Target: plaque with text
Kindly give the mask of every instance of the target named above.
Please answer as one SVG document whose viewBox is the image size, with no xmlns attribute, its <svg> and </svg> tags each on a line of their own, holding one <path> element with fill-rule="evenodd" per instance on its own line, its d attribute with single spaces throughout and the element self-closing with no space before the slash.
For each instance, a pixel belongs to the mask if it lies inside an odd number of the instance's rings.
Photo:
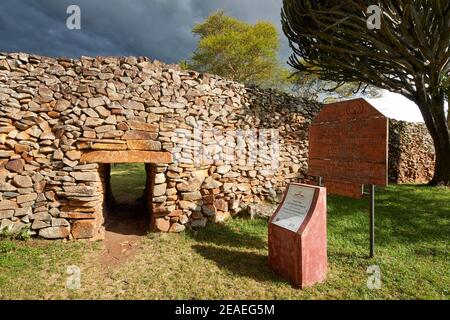
<svg viewBox="0 0 450 320">
<path fill-rule="evenodd" d="M 326 277 L 327 267 L 326 209 L 326 188 L 302 184 L 292 183 L 287 187 L 282 201 L 269 221 L 269 264 L 272 269 L 283 277 L 289 280 L 294 286 L 302 288 L 314 285 L 316 283 L 324 281 Z"/>
<path fill-rule="evenodd" d="M 299 229 L 305 218 L 310 209 L 314 194 L 315 194 L 315 189 L 308 187 L 297 185 L 291 185 L 288 189 L 287 193 L 282 205 L 273 221 L 273 223 L 279 226 L 295 232 Z"/>
</svg>

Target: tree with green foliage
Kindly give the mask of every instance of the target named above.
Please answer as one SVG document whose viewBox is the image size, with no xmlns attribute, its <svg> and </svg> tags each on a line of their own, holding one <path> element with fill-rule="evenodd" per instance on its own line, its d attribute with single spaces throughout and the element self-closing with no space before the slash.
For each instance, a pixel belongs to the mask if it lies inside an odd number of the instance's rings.
<svg viewBox="0 0 450 320">
<path fill-rule="evenodd" d="M 335 81 L 339 84 L 354 82 L 365 83 L 403 95 L 418 105 L 427 127 L 434 142 L 436 158 L 434 176 L 430 184 L 450 185 L 450 134 L 448 120 L 445 115 L 445 99 L 447 94 L 444 81 L 450 72 L 450 0 L 354 0 L 283 0 L 282 18 L 283 30 L 288 38 L 294 53 L 290 58 L 290 65 L 300 71 L 316 74 L 323 80 Z M 380 24 L 371 24 L 378 19 Z"/>
<path fill-rule="evenodd" d="M 279 47 L 279 37 L 275 26 L 267 22 L 258 22 L 254 26 L 225 15 L 223 11 L 217 11 L 201 23 L 195 25 L 192 32 L 200 37 L 197 49 L 194 53 L 191 61 L 182 60 L 178 63 L 182 69 L 192 69 L 202 72 L 207 72 L 218 75 L 247 84 L 255 84 L 261 87 L 274 89 L 305 98 L 318 100 L 320 96 L 330 98 L 341 98 L 350 96 L 358 87 L 357 83 L 347 84 L 330 94 L 326 89 L 334 87 L 334 83 L 321 80 L 317 77 L 303 73 L 292 76 L 294 70 L 282 66 L 277 58 Z M 372 87 L 368 90 L 368 95 L 373 96 L 379 93 Z"/>
<path fill-rule="evenodd" d="M 216 74 L 233 80 L 248 84 L 263 84 L 270 81 L 279 73 L 281 68 L 277 58 L 279 47 L 279 37 L 276 29 L 274 25 L 268 22 L 258 22 L 252 25 L 225 15 L 223 11 L 217 11 L 206 19 L 204 22 L 196 24 L 193 29 L 193 33 L 200 37 L 197 48 L 194 53 L 192 60 L 189 66 L 194 70 Z"/>
</svg>

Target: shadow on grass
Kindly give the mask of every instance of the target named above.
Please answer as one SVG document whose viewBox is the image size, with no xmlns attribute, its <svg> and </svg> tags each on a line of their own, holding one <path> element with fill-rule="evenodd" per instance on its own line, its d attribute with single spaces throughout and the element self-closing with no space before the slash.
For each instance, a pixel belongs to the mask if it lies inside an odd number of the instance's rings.
<svg viewBox="0 0 450 320">
<path fill-rule="evenodd" d="M 237 229 L 229 224 L 221 225 L 223 224 L 209 224 L 206 228 L 197 232 L 189 232 L 186 234 L 198 243 L 213 244 L 224 246 L 228 246 L 240 248 L 246 248 L 263 249 L 267 248 L 267 232 L 261 232 L 261 226 L 260 226 L 258 235 L 253 234 L 247 230 L 243 229 Z M 255 222 L 256 225 L 258 222 Z"/>
<path fill-rule="evenodd" d="M 227 270 L 235 275 L 251 278 L 257 281 L 284 282 L 280 277 L 269 268 L 267 255 L 253 252 L 249 252 L 216 247 L 217 246 L 195 245 L 191 247 L 199 254 L 206 259 L 213 261 L 222 269 L 226 269 Z"/>
</svg>

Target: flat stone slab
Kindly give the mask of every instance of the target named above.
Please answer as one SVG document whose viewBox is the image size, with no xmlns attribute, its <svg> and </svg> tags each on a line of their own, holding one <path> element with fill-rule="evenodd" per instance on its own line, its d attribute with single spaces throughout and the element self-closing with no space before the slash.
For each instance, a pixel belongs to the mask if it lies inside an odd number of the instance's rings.
<svg viewBox="0 0 450 320">
<path fill-rule="evenodd" d="M 171 152 L 153 151 L 136 151 L 89 151 L 82 154 L 80 161 L 88 163 L 149 163 L 164 164 L 168 164 L 173 162 L 173 158 Z"/>
</svg>

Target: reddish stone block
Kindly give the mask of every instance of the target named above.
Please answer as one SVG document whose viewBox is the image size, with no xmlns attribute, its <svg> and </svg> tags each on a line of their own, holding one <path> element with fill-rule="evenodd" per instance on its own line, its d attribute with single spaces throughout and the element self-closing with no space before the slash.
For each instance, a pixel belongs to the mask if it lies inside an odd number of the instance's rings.
<svg viewBox="0 0 450 320">
<path fill-rule="evenodd" d="M 129 120 L 128 123 L 131 129 L 135 130 L 151 132 L 157 132 L 159 127 L 158 124 L 150 123 L 143 122 L 134 120 Z"/>
<path fill-rule="evenodd" d="M 127 146 L 126 144 L 122 144 L 112 143 L 111 144 L 105 143 L 94 143 L 93 145 L 92 143 L 91 149 L 98 150 L 127 150 Z"/>
<path fill-rule="evenodd" d="M 165 219 L 166 218 L 157 217 L 153 216 L 151 220 L 150 229 L 155 232 L 168 232 L 170 228 L 170 221 Z"/>
<path fill-rule="evenodd" d="M 20 154 L 24 152 L 28 152 L 30 149 L 31 148 L 27 145 L 17 143 L 16 145 L 15 143 L 14 149 L 15 153 Z"/>
<path fill-rule="evenodd" d="M 48 114 L 52 119 L 56 119 L 60 117 L 60 113 L 55 111 L 49 111 Z"/>
<path fill-rule="evenodd" d="M 121 122 L 117 124 L 117 128 L 118 130 L 127 131 L 129 130 L 129 127 L 127 123 L 125 122 Z"/>
<path fill-rule="evenodd" d="M 46 182 L 47 181 L 43 180 L 42 181 L 34 183 L 34 191 L 38 193 L 40 193 L 44 192 L 46 184 Z"/>
<path fill-rule="evenodd" d="M 217 199 L 214 203 L 215 207 L 220 211 L 228 211 L 228 202 L 223 199 Z"/>
<path fill-rule="evenodd" d="M 173 161 L 171 152 L 145 151 L 140 151 L 130 150 L 128 151 L 89 151 L 84 153 L 81 157 L 81 162 L 92 163 L 132 163 L 136 162 L 157 163 L 170 163 Z"/>
<path fill-rule="evenodd" d="M 202 208 L 203 213 L 207 216 L 210 217 L 212 217 L 216 215 L 217 211 L 216 207 L 213 205 L 204 205 Z"/>
<path fill-rule="evenodd" d="M 154 151 L 161 150 L 161 142 L 157 141 L 149 140 L 127 140 L 127 145 L 128 149 L 133 150 L 152 150 Z"/>
<path fill-rule="evenodd" d="M 96 217 L 96 215 L 92 213 L 86 212 L 78 212 L 75 211 L 71 212 L 60 212 L 60 218 L 73 219 L 95 219 Z"/>
<path fill-rule="evenodd" d="M 78 220 L 74 222 L 73 222 L 71 231 L 72 235 L 75 239 L 78 239 L 91 238 L 95 236 L 97 230 L 96 229 L 95 221 L 93 220 Z"/>
<path fill-rule="evenodd" d="M 215 196 L 213 195 L 204 195 L 202 199 L 203 199 L 203 203 L 206 204 L 213 204 L 215 200 Z"/>
<path fill-rule="evenodd" d="M 130 131 L 125 132 L 125 134 L 120 138 L 123 140 L 154 140 L 156 139 L 158 135 L 157 133 L 144 131 L 128 130 Z"/>
<path fill-rule="evenodd" d="M 8 200 L 0 200 L 0 210 L 5 210 L 18 208 L 17 202 L 16 201 Z"/>
<path fill-rule="evenodd" d="M 68 212 L 75 211 L 73 212 L 91 213 L 91 214 L 96 212 L 101 211 L 99 207 L 99 203 L 98 201 L 86 202 L 82 203 L 82 201 L 79 201 L 80 205 L 80 206 L 70 208 L 67 206 L 65 206 L 67 208 L 66 211 Z M 93 205 L 91 204 L 96 203 L 98 204 L 93 207 L 91 206 L 90 207 L 84 206 L 83 205 Z M 69 201 L 69 204 L 71 204 L 75 202 L 76 201 Z M 63 206 L 61 210 L 62 211 L 64 211 L 65 207 Z"/>
<path fill-rule="evenodd" d="M 21 159 L 15 159 L 7 162 L 6 166 L 4 167 L 10 171 L 12 171 L 18 173 L 22 173 L 24 169 L 24 161 Z"/>
<path fill-rule="evenodd" d="M 122 115 L 124 114 L 124 110 L 115 108 L 116 109 L 111 109 L 111 114 L 114 115 Z"/>
<path fill-rule="evenodd" d="M 171 212 L 167 215 L 170 217 L 178 217 L 182 215 L 183 211 L 181 210 L 175 210 Z"/>
</svg>

